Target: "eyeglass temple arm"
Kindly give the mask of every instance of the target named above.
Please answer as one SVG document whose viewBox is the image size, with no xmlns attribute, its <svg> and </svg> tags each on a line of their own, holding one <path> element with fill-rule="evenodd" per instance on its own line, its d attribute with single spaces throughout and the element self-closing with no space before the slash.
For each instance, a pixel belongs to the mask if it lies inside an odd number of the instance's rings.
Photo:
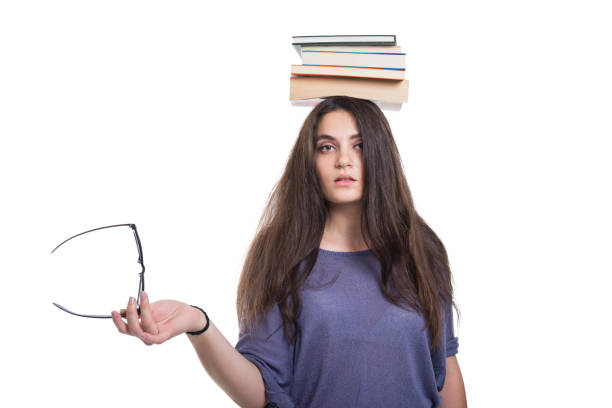
<svg viewBox="0 0 612 408">
<path fill-rule="evenodd" d="M 81 314 L 74 312 L 71 311 L 65 307 L 57 303 L 53 302 L 53 306 L 54 305 L 63 311 L 76 316 L 94 318 L 112 318 L 112 315 L 97 315 Z M 127 313 L 126 309 L 120 309 L 119 313 L 122 318 L 126 318 L 127 314 Z M 137 311 L 138 316 L 140 316 L 140 308 L 138 308 Z"/>
<path fill-rule="evenodd" d="M 134 224 L 115 224 L 117 225 L 113 225 L 101 227 L 82 232 L 73 236 L 72 236 L 65 240 L 52 250 L 51 253 L 55 252 L 57 249 L 67 242 L 79 236 L 98 230 L 110 228 L 124 226 L 128 226 L 134 230 L 135 232 L 135 228 L 136 228 Z M 143 261 L 142 260 L 142 251 L 140 247 L 140 243 L 137 235 L 136 235 L 138 243 L 139 251 L 139 262 Z"/>
</svg>

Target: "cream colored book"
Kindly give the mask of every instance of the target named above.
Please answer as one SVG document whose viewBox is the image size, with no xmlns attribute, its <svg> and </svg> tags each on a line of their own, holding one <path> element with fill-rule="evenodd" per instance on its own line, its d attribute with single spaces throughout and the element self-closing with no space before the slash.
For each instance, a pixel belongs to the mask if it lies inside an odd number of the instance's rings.
<svg viewBox="0 0 612 408">
<path fill-rule="evenodd" d="M 365 52 L 346 52 L 324 51 L 302 51 L 302 65 L 321 65 L 334 66 L 357 67 L 382 69 L 405 69 L 406 66 L 404 53 L 387 53 Z"/>
<path fill-rule="evenodd" d="M 337 95 L 344 95 L 364 99 L 388 102 L 407 102 L 408 92 L 408 80 L 393 81 L 382 79 L 374 79 L 314 76 L 290 77 L 290 100 L 298 100 L 327 97 Z"/>
<path fill-rule="evenodd" d="M 401 53 L 401 46 L 301 46 L 300 49 L 301 52 L 306 51 L 323 51 L 346 52 L 378 52 Z"/>
<path fill-rule="evenodd" d="M 316 65 L 291 65 L 291 75 L 314 75 L 333 76 L 350 77 L 373 78 L 396 80 L 401 80 L 405 78 L 405 70 L 368 68 L 354 67 L 322 66 Z"/>
</svg>

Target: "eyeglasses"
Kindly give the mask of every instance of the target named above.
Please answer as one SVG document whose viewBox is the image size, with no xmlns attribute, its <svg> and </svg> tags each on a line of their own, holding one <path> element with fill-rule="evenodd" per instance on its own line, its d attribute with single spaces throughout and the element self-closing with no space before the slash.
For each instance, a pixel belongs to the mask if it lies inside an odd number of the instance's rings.
<svg viewBox="0 0 612 408">
<path fill-rule="evenodd" d="M 51 252 L 52 255 L 56 250 L 69 241 L 85 234 L 104 229 L 120 227 L 127 227 L 131 228 L 135 239 L 138 252 L 138 262 L 141 267 L 141 271 L 139 274 L 139 285 L 136 305 L 138 314 L 140 314 L 140 293 L 145 290 L 144 279 L 145 265 L 144 267 L 142 248 L 140 238 L 135 224 L 118 224 L 114 225 L 106 226 L 93 229 L 77 234 L 65 240 L 56 247 Z M 97 315 L 76 313 L 59 304 L 54 302 L 53 305 L 66 312 L 76 316 L 91 318 L 112 318 L 112 315 Z M 126 318 L 126 312 L 122 311 L 121 316 Z"/>
</svg>

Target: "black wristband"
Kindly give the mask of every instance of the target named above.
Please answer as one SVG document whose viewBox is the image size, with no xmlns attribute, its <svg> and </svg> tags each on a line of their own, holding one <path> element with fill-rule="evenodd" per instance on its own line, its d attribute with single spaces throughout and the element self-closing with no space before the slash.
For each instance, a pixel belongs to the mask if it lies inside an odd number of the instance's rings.
<svg viewBox="0 0 612 408">
<path fill-rule="evenodd" d="M 203 313 L 206 318 L 206 323 L 205 327 L 201 330 L 193 332 L 186 332 L 187 334 L 192 335 L 198 335 L 203 333 L 209 328 L 209 324 L 210 322 L 208 317 L 205 311 L 199 307 L 194 305 L 190 305 L 193 307 L 199 310 Z"/>
</svg>

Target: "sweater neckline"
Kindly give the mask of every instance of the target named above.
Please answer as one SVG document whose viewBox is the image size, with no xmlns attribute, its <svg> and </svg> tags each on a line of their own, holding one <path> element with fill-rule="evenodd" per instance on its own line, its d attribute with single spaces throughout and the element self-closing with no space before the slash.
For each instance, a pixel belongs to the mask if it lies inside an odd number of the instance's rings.
<svg viewBox="0 0 612 408">
<path fill-rule="evenodd" d="M 371 253 L 371 250 L 369 249 L 357 251 L 347 251 L 349 252 L 335 251 L 328 250 L 321 248 L 319 248 L 319 253 L 322 254 L 336 256 L 348 256 L 363 255 Z"/>
</svg>

